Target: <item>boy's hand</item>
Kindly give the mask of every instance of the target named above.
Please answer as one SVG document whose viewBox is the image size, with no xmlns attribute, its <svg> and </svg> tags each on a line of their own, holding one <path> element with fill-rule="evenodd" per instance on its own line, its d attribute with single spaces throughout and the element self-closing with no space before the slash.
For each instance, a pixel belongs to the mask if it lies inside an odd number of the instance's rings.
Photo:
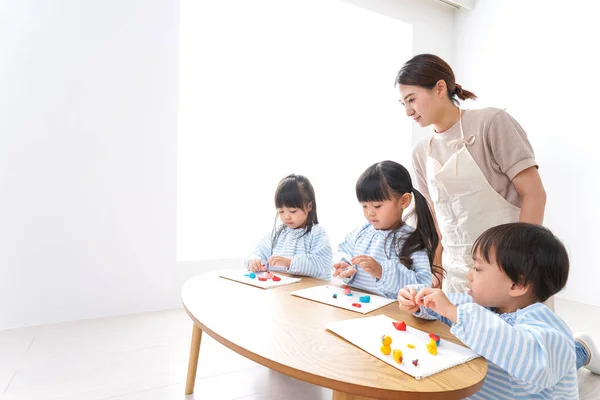
<svg viewBox="0 0 600 400">
<path fill-rule="evenodd" d="M 267 263 L 270 265 L 275 266 L 281 266 L 286 268 L 287 269 L 290 267 L 291 263 L 291 259 L 289 258 L 284 257 L 280 256 L 272 256 L 268 259 Z"/>
<path fill-rule="evenodd" d="M 420 310 L 420 306 L 415 303 L 415 297 L 417 293 L 414 288 L 402 288 L 398 293 L 398 301 L 400 309 L 406 311 L 414 313 Z"/>
<path fill-rule="evenodd" d="M 340 262 L 333 265 L 334 270 L 332 274 L 333 277 L 338 276 L 341 278 L 347 278 L 351 277 L 356 273 L 356 269 L 352 266 L 344 262 Z"/>
<path fill-rule="evenodd" d="M 445 294 L 441 289 L 433 288 L 422 288 L 416 295 L 416 304 L 429 308 L 439 314 L 456 323 L 457 315 L 457 307 L 450 302 Z"/>
<path fill-rule="evenodd" d="M 370 275 L 377 279 L 381 279 L 382 273 L 382 267 L 373 257 L 365 255 L 360 255 L 352 258 L 351 262 L 356 265 L 357 265 Z"/>
</svg>

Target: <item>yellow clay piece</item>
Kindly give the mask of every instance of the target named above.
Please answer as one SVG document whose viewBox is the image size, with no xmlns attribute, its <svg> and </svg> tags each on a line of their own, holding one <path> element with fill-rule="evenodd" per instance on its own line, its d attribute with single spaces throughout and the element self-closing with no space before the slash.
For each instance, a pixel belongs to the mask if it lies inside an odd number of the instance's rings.
<svg viewBox="0 0 600 400">
<path fill-rule="evenodd" d="M 386 345 L 382 345 L 380 348 L 381 352 L 385 355 L 389 355 L 391 352 L 391 347 Z"/>
<path fill-rule="evenodd" d="M 437 346 L 435 341 L 433 340 L 431 340 L 426 346 L 429 353 L 433 355 L 437 355 Z"/>
<path fill-rule="evenodd" d="M 403 355 L 401 350 L 399 349 L 394 349 L 393 352 L 393 357 L 396 362 L 400 364 L 403 360 Z"/>
<path fill-rule="evenodd" d="M 382 344 L 385 346 L 390 346 L 392 342 L 392 338 L 389 336 L 384 335 L 383 337 L 382 335 Z"/>
<path fill-rule="evenodd" d="M 407 344 L 407 347 L 411 349 L 413 349 L 416 347 L 412 344 Z"/>
</svg>

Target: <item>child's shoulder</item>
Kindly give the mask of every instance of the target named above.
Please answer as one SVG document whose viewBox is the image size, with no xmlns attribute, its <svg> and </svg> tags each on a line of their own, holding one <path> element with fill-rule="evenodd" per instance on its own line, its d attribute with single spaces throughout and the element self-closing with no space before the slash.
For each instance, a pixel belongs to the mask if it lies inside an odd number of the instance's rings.
<svg viewBox="0 0 600 400">
<path fill-rule="evenodd" d="M 516 324 L 524 324 L 531 325 L 539 329 L 557 331 L 571 339 L 572 333 L 564 320 L 563 320 L 546 306 L 542 303 L 535 303 L 523 309 L 518 310 L 516 313 Z"/>
<path fill-rule="evenodd" d="M 352 233 L 356 234 L 357 237 L 363 236 L 363 235 L 375 232 L 375 228 L 369 223 L 366 223 L 356 228 Z"/>
<path fill-rule="evenodd" d="M 310 234 L 317 236 L 319 236 L 325 234 L 326 234 L 326 232 L 324 228 L 319 224 L 314 224 L 311 228 Z"/>
</svg>

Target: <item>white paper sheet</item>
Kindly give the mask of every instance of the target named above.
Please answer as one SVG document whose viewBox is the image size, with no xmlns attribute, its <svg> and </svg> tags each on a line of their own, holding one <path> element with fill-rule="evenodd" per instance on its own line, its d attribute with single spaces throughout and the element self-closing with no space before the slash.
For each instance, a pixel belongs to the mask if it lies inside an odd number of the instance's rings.
<svg viewBox="0 0 600 400">
<path fill-rule="evenodd" d="M 246 284 L 265 289 L 292 284 L 301 281 L 301 278 L 292 278 L 276 273 L 273 275 L 280 277 L 281 281 L 273 281 L 272 279 L 268 279 L 265 281 L 261 281 L 257 278 L 265 276 L 266 272 L 255 272 L 256 277 L 253 279 L 247 276 L 245 276 L 251 272 L 246 270 L 242 269 L 240 270 L 233 270 L 221 271 L 219 274 L 220 277 L 240 282 Z"/>
<path fill-rule="evenodd" d="M 344 288 L 328 285 L 324 285 L 298 290 L 289 294 L 338 307 L 365 314 L 389 304 L 395 302 L 396 300 L 362 292 L 351 289 L 352 296 L 348 296 L 343 293 Z M 366 295 L 370 296 L 370 303 L 365 303 L 360 301 L 360 297 Z M 353 306 L 353 304 L 360 304 L 360 307 Z M 332 297 L 336 294 L 337 298 Z"/>
<path fill-rule="evenodd" d="M 432 355 L 427 351 L 426 344 L 430 341 L 429 332 L 424 332 L 407 325 L 407 331 L 398 331 L 392 324 L 395 320 L 384 315 L 338 321 L 328 324 L 326 328 L 374 356 L 412 376 L 418 379 L 429 376 L 449 368 L 462 364 L 480 356 L 470 349 L 441 339 L 440 344 L 437 348 L 437 355 Z M 392 338 L 391 349 L 401 349 L 403 356 L 403 361 L 400 365 L 395 361 L 392 354 L 386 356 L 381 352 L 382 338 L 386 334 Z M 418 359 L 418 365 L 414 366 L 412 361 Z M 408 348 L 408 344 L 415 345 L 414 349 Z"/>
</svg>

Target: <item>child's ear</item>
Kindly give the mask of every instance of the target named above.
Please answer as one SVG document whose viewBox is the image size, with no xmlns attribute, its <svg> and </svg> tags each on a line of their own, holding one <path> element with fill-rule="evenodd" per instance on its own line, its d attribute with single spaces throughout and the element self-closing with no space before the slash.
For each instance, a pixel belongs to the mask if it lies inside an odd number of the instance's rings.
<svg viewBox="0 0 600 400">
<path fill-rule="evenodd" d="M 307 205 L 306 209 L 306 213 L 310 212 L 311 210 L 312 212 L 313 207 L 313 203 L 311 202 L 310 201 Z"/>
<path fill-rule="evenodd" d="M 513 283 L 509 291 L 509 295 L 512 297 L 520 297 L 525 295 L 529 293 L 530 286 L 529 284 L 517 283 Z"/>
<path fill-rule="evenodd" d="M 412 194 L 410 193 L 404 193 L 400 199 L 400 204 L 402 209 L 407 209 L 410 205 L 412 201 Z"/>
</svg>

